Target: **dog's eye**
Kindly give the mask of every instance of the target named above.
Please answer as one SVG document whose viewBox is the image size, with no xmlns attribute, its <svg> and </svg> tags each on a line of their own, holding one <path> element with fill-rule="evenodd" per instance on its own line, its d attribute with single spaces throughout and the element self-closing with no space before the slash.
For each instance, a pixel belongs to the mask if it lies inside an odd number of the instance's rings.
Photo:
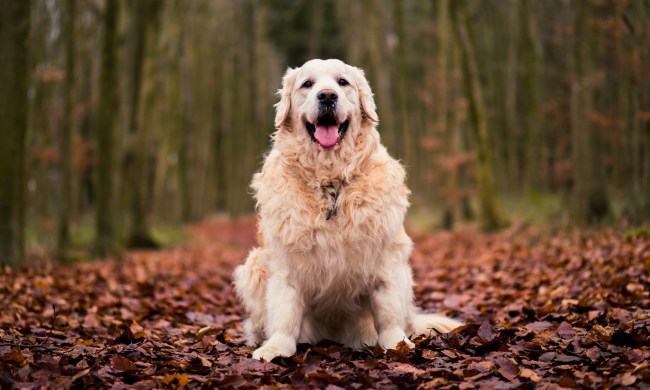
<svg viewBox="0 0 650 390">
<path fill-rule="evenodd" d="M 313 82 L 310 80 L 308 80 L 304 82 L 301 87 L 304 88 L 311 88 L 313 86 Z"/>
<path fill-rule="evenodd" d="M 350 84 L 349 83 L 346 79 L 342 78 L 341 77 L 338 81 L 338 84 L 342 86 L 346 86 Z"/>
</svg>

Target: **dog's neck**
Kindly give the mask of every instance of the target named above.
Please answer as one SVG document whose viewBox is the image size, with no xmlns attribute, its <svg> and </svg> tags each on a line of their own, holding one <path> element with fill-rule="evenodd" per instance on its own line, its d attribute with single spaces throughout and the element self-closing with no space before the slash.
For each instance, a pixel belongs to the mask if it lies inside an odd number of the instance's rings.
<svg viewBox="0 0 650 390">
<path fill-rule="evenodd" d="M 279 129 L 274 136 L 274 148 L 278 149 L 281 155 L 285 166 L 296 179 L 313 188 L 326 187 L 332 185 L 339 187 L 354 180 L 357 176 L 362 175 L 373 154 L 379 146 L 379 135 L 373 126 L 352 131 L 343 141 L 339 147 L 333 150 L 322 149 L 305 137 L 299 137 L 285 129 Z"/>
</svg>

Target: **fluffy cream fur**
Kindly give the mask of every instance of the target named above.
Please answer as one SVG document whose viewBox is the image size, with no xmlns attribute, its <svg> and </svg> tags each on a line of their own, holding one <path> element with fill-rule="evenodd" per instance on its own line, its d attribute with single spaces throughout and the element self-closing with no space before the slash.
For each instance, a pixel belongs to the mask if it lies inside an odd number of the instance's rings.
<svg viewBox="0 0 650 390">
<path fill-rule="evenodd" d="M 401 341 L 413 346 L 407 335 L 428 333 L 433 329 L 447 333 L 462 323 L 440 315 L 419 314 L 413 302 L 413 280 L 408 260 L 413 245 L 403 226 L 405 213 L 409 205 L 404 169 L 383 147 L 376 129 L 377 117 L 372 93 L 362 71 L 337 60 L 311 60 L 301 67 L 286 71 L 277 109 L 273 146 L 259 173 L 255 174 L 252 182 L 259 214 L 260 247 L 253 249 L 244 263 L 235 270 L 234 279 L 236 290 L 249 316 L 245 323 L 246 336 L 251 345 L 263 344 L 253 354 L 254 358 L 270 360 L 277 356 L 292 356 L 296 350 L 296 343 L 314 343 L 326 337 L 352 347 L 378 344 L 384 348 L 393 348 Z M 339 123 L 349 120 L 348 132 L 334 148 L 324 148 L 310 138 L 305 122 L 315 123 L 318 115 L 318 92 L 329 88 L 337 93 L 336 118 Z M 331 188 L 338 189 L 335 215 L 327 221 L 326 216 L 332 205 Z M 313 83 L 312 87 L 302 85 L 307 79 Z M 338 84 L 341 77 L 350 84 Z"/>
</svg>

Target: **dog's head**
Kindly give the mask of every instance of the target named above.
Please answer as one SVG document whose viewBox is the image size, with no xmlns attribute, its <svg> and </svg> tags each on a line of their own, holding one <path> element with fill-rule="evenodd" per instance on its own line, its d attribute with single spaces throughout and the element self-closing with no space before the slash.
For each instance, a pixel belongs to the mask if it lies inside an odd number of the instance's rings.
<svg viewBox="0 0 650 390">
<path fill-rule="evenodd" d="M 283 79 L 282 88 L 279 92 L 280 100 L 276 106 L 275 124 L 278 129 L 293 132 L 295 137 L 301 137 L 313 141 L 314 148 L 337 149 L 351 132 L 354 137 L 363 126 L 377 122 L 376 109 L 371 90 L 362 70 L 334 59 L 324 60 L 317 59 L 309 61 L 299 68 L 288 69 Z"/>
</svg>

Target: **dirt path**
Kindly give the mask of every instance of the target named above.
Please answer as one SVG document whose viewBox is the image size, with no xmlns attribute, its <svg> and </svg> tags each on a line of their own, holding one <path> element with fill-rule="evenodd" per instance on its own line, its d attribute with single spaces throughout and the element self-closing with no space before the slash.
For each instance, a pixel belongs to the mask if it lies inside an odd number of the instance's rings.
<svg viewBox="0 0 650 390">
<path fill-rule="evenodd" d="M 129 253 L 123 262 L 109 261 L 85 263 L 72 266 L 0 273 L 0 384 L 1 388 L 80 387 L 148 388 L 155 387 L 277 387 L 426 388 L 493 388 L 650 386 L 650 240 L 647 236 L 626 238 L 622 234 L 598 233 L 587 238 L 577 233 L 561 238 L 545 238 L 534 231 L 509 231 L 490 236 L 473 233 L 440 233 L 416 237 L 417 250 L 412 259 L 417 283 L 416 296 L 421 307 L 463 318 L 471 323 L 457 333 L 416 339 L 417 348 L 411 351 L 351 350 L 325 341 L 315 346 L 302 345 L 295 357 L 263 363 L 249 359 L 251 351 L 241 341 L 240 314 L 229 280 L 233 267 L 241 262 L 254 240 L 253 220 L 236 222 L 206 222 L 189 230 L 196 238 L 184 247 L 164 251 Z"/>
</svg>

